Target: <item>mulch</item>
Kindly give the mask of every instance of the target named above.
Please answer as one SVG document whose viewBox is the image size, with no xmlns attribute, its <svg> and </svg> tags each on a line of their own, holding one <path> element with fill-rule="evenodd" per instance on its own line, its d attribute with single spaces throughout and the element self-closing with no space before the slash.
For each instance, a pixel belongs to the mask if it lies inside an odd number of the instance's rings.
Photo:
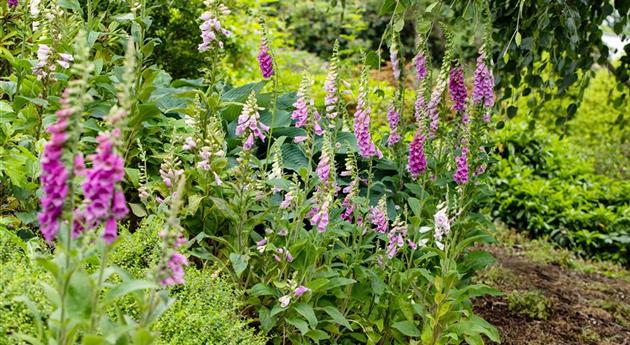
<svg viewBox="0 0 630 345">
<path fill-rule="evenodd" d="M 537 320 L 510 310 L 505 296 L 488 296 L 474 300 L 474 311 L 498 328 L 501 334 L 502 344 L 511 345 L 556 345 L 575 344 L 630 345 L 630 315 L 618 311 L 620 306 L 625 305 L 630 308 L 630 282 L 622 279 L 613 279 L 597 274 L 586 273 L 569 269 L 553 264 L 542 264 L 533 262 L 516 251 L 502 247 L 489 247 L 483 249 L 491 252 L 497 258 L 497 262 L 512 279 L 499 279 L 495 287 L 507 294 L 513 291 L 540 290 L 551 303 L 547 320 Z"/>
</svg>

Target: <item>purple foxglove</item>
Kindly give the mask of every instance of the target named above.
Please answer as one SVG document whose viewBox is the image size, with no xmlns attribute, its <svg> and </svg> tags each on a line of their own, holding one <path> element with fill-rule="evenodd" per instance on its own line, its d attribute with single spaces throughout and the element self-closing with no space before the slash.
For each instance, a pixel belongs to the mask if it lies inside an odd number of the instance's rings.
<svg viewBox="0 0 630 345">
<path fill-rule="evenodd" d="M 409 145 L 409 149 L 407 169 L 413 178 L 415 179 L 422 173 L 426 170 L 427 163 L 424 151 L 424 136 L 419 129 L 416 133 L 413 139 Z"/>
<path fill-rule="evenodd" d="M 376 228 L 376 231 L 380 233 L 386 233 L 388 229 L 389 225 L 388 216 L 387 218 L 386 200 L 384 196 L 379 200 L 377 206 L 370 207 L 369 220 Z"/>
<path fill-rule="evenodd" d="M 467 157 L 468 150 L 466 146 L 461 147 L 461 155 L 455 158 L 457 167 L 453 178 L 458 185 L 466 184 L 464 183 L 468 182 L 469 176 Z"/>
<path fill-rule="evenodd" d="M 40 201 L 42 209 L 38 215 L 38 219 L 40 223 L 40 231 L 47 242 L 52 242 L 59 230 L 59 219 L 62 214 L 66 198 L 69 190 L 68 181 L 70 174 L 62 159 L 63 150 L 68 136 L 66 132 L 72 113 L 69 102 L 69 90 L 65 89 L 61 100 L 62 108 L 56 112 L 57 121 L 47 129 L 51 133 L 51 137 L 44 147 L 41 160 L 41 166 L 42 172 L 40 176 L 40 181 L 43 191 L 43 195 Z"/>
<path fill-rule="evenodd" d="M 245 135 L 246 139 L 243 145 L 243 150 L 247 151 L 251 149 L 254 143 L 254 137 L 261 139 L 264 143 L 265 137 L 264 132 L 268 131 L 270 128 L 260 121 L 255 91 L 252 91 L 246 102 L 238 119 L 238 123 L 236 129 L 236 135 L 241 136 Z"/>
<path fill-rule="evenodd" d="M 274 73 L 272 56 L 270 55 L 269 50 L 266 39 L 264 37 L 261 42 L 260 48 L 257 57 L 259 64 L 260 69 L 264 78 L 267 79 L 271 77 Z"/>
<path fill-rule="evenodd" d="M 400 120 L 400 114 L 396 109 L 393 103 L 391 103 L 388 109 L 387 115 L 390 132 L 388 140 L 388 146 L 392 146 L 399 142 L 401 138 L 398 132 L 398 128 Z"/>
<path fill-rule="evenodd" d="M 464 80 L 464 71 L 462 67 L 458 65 L 458 66 L 452 68 L 449 74 L 449 91 L 453 104 L 452 109 L 455 111 L 464 111 L 467 95 L 467 91 Z"/>
<path fill-rule="evenodd" d="M 474 74 L 472 98 L 474 104 L 483 104 L 487 108 L 493 107 L 495 99 L 493 88 L 494 88 L 494 79 L 492 74 L 485 62 L 485 54 L 482 52 L 478 58 L 476 69 Z"/>
<path fill-rule="evenodd" d="M 416 72 L 416 80 L 419 82 L 423 80 L 426 76 L 427 74 L 426 63 L 426 59 L 423 52 L 421 51 L 420 50 L 414 59 Z"/>
</svg>

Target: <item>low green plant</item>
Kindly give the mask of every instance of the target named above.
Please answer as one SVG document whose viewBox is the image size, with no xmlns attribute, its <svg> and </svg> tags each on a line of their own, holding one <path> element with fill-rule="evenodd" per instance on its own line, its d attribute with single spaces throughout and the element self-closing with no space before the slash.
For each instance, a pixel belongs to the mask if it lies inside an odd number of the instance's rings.
<svg viewBox="0 0 630 345">
<path fill-rule="evenodd" d="M 547 320 L 548 317 L 551 310 L 551 303 L 540 290 L 529 290 L 527 291 L 513 291 L 506 296 L 509 310 L 529 317 L 534 319 L 543 320 Z"/>
</svg>

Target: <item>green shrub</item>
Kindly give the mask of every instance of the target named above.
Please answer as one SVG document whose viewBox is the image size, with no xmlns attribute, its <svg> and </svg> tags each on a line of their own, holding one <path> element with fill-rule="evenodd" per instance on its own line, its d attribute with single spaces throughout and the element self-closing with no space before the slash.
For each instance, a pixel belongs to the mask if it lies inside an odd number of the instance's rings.
<svg viewBox="0 0 630 345">
<path fill-rule="evenodd" d="M 33 265 L 25 254 L 30 245 L 37 246 L 37 241 L 27 244 L 9 230 L 0 227 L 0 344 L 19 344 L 13 334 L 21 333 L 26 334 L 32 334 L 36 332 L 36 328 L 32 314 L 24 303 L 14 300 L 21 296 L 26 296 L 41 310 L 47 311 L 51 309 L 45 297 L 40 283 L 51 279 L 46 271 Z"/>
<path fill-rule="evenodd" d="M 248 345 L 265 344 L 265 338 L 257 335 L 242 318 L 236 316 L 239 307 L 238 294 L 231 284 L 220 278 L 213 277 L 210 269 L 201 270 L 189 269 L 186 273 L 187 284 L 177 288 L 175 295 L 177 299 L 154 326 L 160 333 L 161 344 L 184 344 L 188 345 L 199 344 L 239 344 Z"/>
<path fill-rule="evenodd" d="M 567 139 L 562 140 L 541 130 L 531 131 L 512 123 L 497 135 L 498 146 L 496 157 L 498 161 L 495 167 L 495 182 L 496 192 L 493 215 L 512 227 L 528 231 L 535 236 L 548 235 L 558 243 L 573 249 L 579 254 L 591 255 L 601 258 L 614 260 L 627 264 L 630 250 L 630 181 L 618 180 L 595 173 L 591 162 L 573 154 L 567 149 L 569 145 Z"/>
<path fill-rule="evenodd" d="M 160 332 L 160 344 L 265 344 L 265 339 L 248 326 L 247 321 L 237 315 L 240 306 L 238 293 L 232 284 L 220 277 L 211 277 L 211 270 L 198 270 L 191 268 L 186 271 L 186 284 L 173 289 L 173 297 L 177 300 L 162 316 L 154 327 Z M 46 271 L 32 264 L 26 253 L 29 247 L 43 245 L 37 240 L 26 243 L 10 231 L 0 228 L 0 345 L 19 343 L 10 336 L 15 333 L 32 334 L 36 333 L 36 327 L 31 313 L 24 303 L 14 301 L 14 298 L 25 295 L 35 303 L 46 315 L 50 310 L 40 283 L 50 278 Z M 162 225 L 151 217 L 144 220 L 134 234 L 122 233 L 122 237 L 111 257 L 112 261 L 128 270 L 134 275 L 141 277 L 152 263 L 158 259 L 161 241 L 158 235 Z M 119 308 L 128 309 L 134 306 L 123 303 Z"/>
</svg>

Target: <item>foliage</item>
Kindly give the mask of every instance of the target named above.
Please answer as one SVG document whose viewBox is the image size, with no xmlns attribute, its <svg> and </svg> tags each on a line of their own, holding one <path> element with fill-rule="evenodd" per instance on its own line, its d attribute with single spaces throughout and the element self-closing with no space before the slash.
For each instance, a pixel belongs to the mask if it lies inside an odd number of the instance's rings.
<svg viewBox="0 0 630 345">
<path fill-rule="evenodd" d="M 535 131 L 525 130 L 526 126 L 516 124 L 508 127 L 498 134 L 497 141 L 502 144 L 497 146 L 496 183 L 496 201 L 493 214 L 510 226 L 528 231 L 535 236 L 548 235 L 557 242 L 574 249 L 579 253 L 615 260 L 627 264 L 630 235 L 629 201 L 630 185 L 627 181 L 613 179 L 593 173 L 592 164 L 566 151 L 567 140 L 562 140 L 540 130 Z"/>
<path fill-rule="evenodd" d="M 216 277 L 209 269 L 199 270 L 191 268 L 186 271 L 187 285 L 176 289 L 172 292 L 177 301 L 171 308 L 158 319 L 154 326 L 160 337 L 156 343 L 171 344 L 264 344 L 264 338 L 254 335 L 253 331 L 237 314 L 239 297 L 233 285 L 220 276 Z M 46 271 L 31 263 L 28 252 L 41 250 L 43 243 L 36 239 L 26 242 L 18 237 L 10 230 L 0 227 L 0 297 L 3 302 L 0 306 L 0 344 L 16 344 L 20 343 L 15 334 L 36 334 L 37 328 L 31 310 L 21 301 L 24 295 L 34 303 L 44 316 L 49 314 L 51 306 L 47 301 L 40 282 L 50 282 L 52 278 Z M 158 234 L 162 224 L 155 217 L 144 221 L 134 234 L 121 233 L 122 240 L 116 245 L 111 255 L 112 262 L 119 264 L 133 274 L 135 278 L 140 278 L 157 262 L 160 246 Z M 130 308 L 130 300 L 124 299 L 116 303 L 116 309 L 125 310 Z M 208 331 L 200 332 L 201 328 Z"/>
<path fill-rule="evenodd" d="M 532 290 L 530 291 L 514 291 L 507 295 L 508 306 L 509 310 L 522 314 L 534 319 L 543 320 L 547 319 L 551 305 L 549 301 L 540 290 Z"/>
<path fill-rule="evenodd" d="M 187 283 L 173 292 L 178 299 L 155 324 L 155 328 L 160 334 L 159 344 L 242 344 L 261 345 L 266 344 L 266 339 L 256 334 L 246 321 L 237 316 L 242 305 L 239 301 L 240 297 L 234 286 L 222 277 L 217 277 L 218 272 L 207 269 L 198 270 L 189 268 L 186 273 Z"/>
<path fill-rule="evenodd" d="M 50 312 L 51 307 L 45 297 L 41 282 L 50 282 L 52 277 L 43 269 L 31 263 L 28 257 L 29 251 L 36 250 L 40 243 L 34 242 L 25 242 L 11 231 L 1 225 L 0 227 L 0 344 L 16 344 L 20 343 L 15 335 L 20 333 L 25 334 L 33 334 L 37 332 L 37 324 L 29 306 L 23 302 L 25 297 L 32 302 L 35 308 L 41 310 L 46 314 Z"/>
</svg>

